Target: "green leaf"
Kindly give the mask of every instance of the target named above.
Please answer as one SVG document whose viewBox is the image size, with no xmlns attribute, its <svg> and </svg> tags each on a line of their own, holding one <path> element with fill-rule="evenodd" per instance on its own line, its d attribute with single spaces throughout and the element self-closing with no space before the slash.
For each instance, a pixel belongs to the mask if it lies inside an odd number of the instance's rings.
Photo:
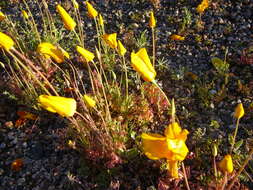
<svg viewBox="0 0 253 190">
<path fill-rule="evenodd" d="M 133 139 L 135 139 L 136 135 L 136 132 L 135 131 L 131 131 L 130 133 L 130 137 Z"/>
<path fill-rule="evenodd" d="M 236 151 L 242 146 L 243 142 L 243 140 L 239 140 L 241 141 L 236 142 L 234 147 L 234 151 Z"/>
<path fill-rule="evenodd" d="M 228 63 L 224 61 L 219 58 L 215 57 L 214 56 L 211 60 L 212 63 L 215 68 L 218 72 L 219 74 L 224 75 L 228 73 L 229 71 L 229 65 Z"/>
<path fill-rule="evenodd" d="M 232 145 L 233 141 L 233 135 L 231 134 L 229 134 L 228 137 L 229 144 Z"/>
<path fill-rule="evenodd" d="M 139 152 L 137 148 L 135 147 L 133 148 L 132 148 L 124 152 L 123 155 L 128 159 L 132 159 L 139 155 Z"/>
<path fill-rule="evenodd" d="M 216 120 L 211 120 L 211 122 L 209 126 L 214 127 L 216 129 L 218 129 L 220 126 L 219 122 Z"/>
</svg>

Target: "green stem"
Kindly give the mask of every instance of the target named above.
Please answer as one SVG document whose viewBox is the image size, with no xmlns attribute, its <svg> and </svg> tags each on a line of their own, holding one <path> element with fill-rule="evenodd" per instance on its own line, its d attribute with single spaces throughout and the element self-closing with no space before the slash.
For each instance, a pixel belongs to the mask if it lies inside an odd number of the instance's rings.
<svg viewBox="0 0 253 190">
<path fill-rule="evenodd" d="M 230 151 L 230 154 L 232 154 L 235 142 L 238 130 L 239 126 L 238 128 L 239 124 L 239 120 L 241 119 L 237 119 L 235 132 L 234 133 L 233 139 Z"/>
<path fill-rule="evenodd" d="M 83 29 L 82 25 L 80 12 L 79 9 L 74 8 L 75 16 L 76 19 L 78 24 L 77 27 L 78 25 L 79 36 L 80 34 L 80 41 L 83 48 L 84 46 L 84 40 Z"/>
<path fill-rule="evenodd" d="M 35 32 L 37 36 L 38 41 L 39 39 L 39 43 L 41 43 L 41 37 L 36 24 L 32 13 L 29 7 L 29 6 L 25 0 L 23 0 L 23 4 L 24 3 L 29 14 L 30 14 L 31 20 L 33 31 L 35 31 Z"/>
<path fill-rule="evenodd" d="M 151 82 L 158 88 L 165 98 L 169 105 L 170 106 L 171 105 L 169 100 L 167 96 L 164 92 L 159 86 L 155 80 Z"/>
<path fill-rule="evenodd" d="M 78 40 L 81 46 L 83 44 L 80 38 L 75 29 L 73 31 Z"/>
<path fill-rule="evenodd" d="M 126 85 L 126 96 L 128 100 L 128 79 L 127 66 L 126 64 L 124 55 L 123 54 L 122 58 L 125 71 L 125 75 Z"/>
<path fill-rule="evenodd" d="M 152 30 L 152 37 L 153 51 L 153 67 L 155 67 L 155 32 L 153 27 Z"/>
<path fill-rule="evenodd" d="M 106 105 L 106 112 L 107 110 L 109 120 L 111 120 L 111 116 L 108 102 L 106 94 L 104 85 L 102 80 L 102 76 L 100 72 L 99 72 L 97 67 L 94 61 L 92 59 L 91 63 L 92 62 L 96 70 L 99 80 L 99 81 L 101 84 L 103 96 L 104 96 Z M 105 77 L 105 78 L 107 85 L 108 85 L 108 81 L 107 83 L 105 72 L 104 74 L 104 69 L 102 68 L 102 64 L 101 66 L 102 70 L 102 73 Z M 108 87 L 110 86 L 108 86 L 106 86 Z"/>
<path fill-rule="evenodd" d="M 216 184 L 216 186 L 217 186 L 217 165 L 216 164 L 215 156 L 213 156 L 213 167 L 214 167 L 215 184 Z M 217 188 L 217 187 L 216 188 Z"/>
<path fill-rule="evenodd" d="M 94 20 L 96 28 L 97 33 L 98 45 L 99 52 L 101 52 L 101 46 L 100 39 L 100 35 L 98 25 L 96 18 L 94 18 Z"/>
</svg>

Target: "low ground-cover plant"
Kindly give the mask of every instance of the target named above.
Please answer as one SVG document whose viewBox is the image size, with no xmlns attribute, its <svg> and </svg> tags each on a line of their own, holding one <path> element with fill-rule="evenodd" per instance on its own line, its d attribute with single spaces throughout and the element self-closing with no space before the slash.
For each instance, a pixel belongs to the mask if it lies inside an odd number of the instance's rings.
<svg viewBox="0 0 253 190">
<path fill-rule="evenodd" d="M 37 2 L 40 9 L 42 25 L 38 27 L 26 1 L 24 3 L 26 10 L 22 10 L 23 19 L 19 25 L 15 25 L 11 19 L 3 13 L 0 14 L 1 25 L 0 38 L 0 46 L 5 59 L 6 69 L 17 88 L 14 93 L 23 103 L 40 110 L 42 108 L 50 112 L 56 113 L 69 120 L 68 139 L 65 140 L 69 146 L 78 150 L 95 163 L 100 164 L 105 168 L 113 168 L 132 158 L 127 153 L 133 150 L 138 153 L 142 151 L 151 160 L 166 159 L 165 167 L 168 171 L 168 177 L 174 180 L 184 177 L 186 189 L 190 189 L 186 169 L 184 162 L 189 152 L 186 142 L 189 131 L 181 128 L 179 120 L 176 116 L 176 106 L 173 100 L 169 99 L 156 80 L 156 21 L 154 11 L 150 12 L 149 26 L 152 34 L 152 59 L 150 60 L 147 49 L 143 47 L 130 53 L 117 38 L 117 33 L 106 33 L 106 28 L 102 15 L 87 1 L 85 5 L 87 9 L 87 16 L 94 21 L 95 38 L 97 42 L 96 47 L 87 47 L 85 35 L 83 30 L 82 17 L 79 11 L 79 4 L 73 0 L 73 17 L 58 3 L 56 7 L 58 16 L 54 17 L 49 9 L 46 1 L 42 0 L 42 3 Z M 224 151 L 227 155 L 216 165 L 216 158 L 219 152 L 216 144 L 212 144 L 212 156 L 208 159 L 213 162 L 213 172 L 209 170 L 211 177 L 216 189 L 224 189 L 228 183 L 228 189 L 231 189 L 235 181 L 243 170 L 253 154 L 252 147 L 243 164 L 237 168 L 239 172 L 234 172 L 233 156 L 240 147 L 240 141 L 236 141 L 240 120 L 244 114 L 244 109 L 241 102 L 235 109 L 234 117 L 237 121 L 235 131 L 230 142 L 231 148 Z M 169 124 L 164 131 L 164 136 L 157 133 L 149 133 L 153 121 L 158 121 Z M 212 59 L 213 63 L 221 76 L 228 76 L 228 67 L 225 60 L 220 64 L 222 60 Z M 20 121 L 15 124 L 19 126 L 21 121 L 39 119 L 36 115 L 23 112 L 20 116 Z M 204 0 L 196 9 L 201 15 L 208 6 L 208 1 Z M 209 89 L 199 88 L 198 92 L 203 100 L 206 101 Z M 185 36 L 174 34 L 169 37 L 173 40 L 185 41 Z M 196 141 L 202 132 L 197 130 L 192 133 Z M 195 81 L 198 78 L 192 75 Z M 227 67 L 222 70 L 222 65 Z M 183 172 L 179 172 L 181 167 Z M 222 173 L 218 172 L 218 168 Z"/>
</svg>

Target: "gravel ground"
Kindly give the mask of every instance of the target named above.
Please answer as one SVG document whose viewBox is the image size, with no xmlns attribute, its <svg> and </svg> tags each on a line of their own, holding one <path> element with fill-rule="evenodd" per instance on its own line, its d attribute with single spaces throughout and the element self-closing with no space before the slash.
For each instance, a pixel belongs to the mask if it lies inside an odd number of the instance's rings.
<svg viewBox="0 0 253 190">
<path fill-rule="evenodd" d="M 231 72 L 236 73 L 239 79 L 248 82 L 252 76 L 252 67 L 243 65 L 240 61 L 240 54 L 253 40 L 253 0 L 245 0 L 224 1 L 218 0 L 212 2 L 210 6 L 204 13 L 201 18 L 204 28 L 198 27 L 197 22 L 198 15 L 195 10 L 200 1 L 187 1 L 161 0 L 159 8 L 155 10 L 155 16 L 158 22 L 157 31 L 157 53 L 158 59 L 164 58 L 165 64 L 175 76 L 180 76 L 181 72 L 189 71 L 200 76 L 208 76 L 213 67 L 210 60 L 213 56 L 224 59 L 226 47 L 228 51 L 227 58 L 231 63 Z M 52 117 L 46 121 L 41 120 L 27 124 L 21 128 L 15 128 L 14 123 L 17 118 L 16 111 L 22 108 L 12 100 L 6 99 L 5 95 L 1 95 L 0 102 L 0 190 L 24 190 L 91 189 L 109 189 L 89 182 L 89 167 L 81 164 L 79 153 L 64 146 L 64 133 L 67 125 L 63 119 Z M 129 1 L 121 0 L 95 0 L 93 4 L 106 20 L 106 33 L 116 32 L 129 49 L 136 49 L 132 42 L 134 37 L 139 37 L 142 31 L 147 30 L 147 35 L 151 36 L 147 25 L 149 12 L 153 7 L 150 1 L 136 0 Z M 244 100 L 245 105 L 249 105 L 252 100 L 250 96 L 235 93 L 225 102 L 220 102 L 216 109 L 201 110 L 196 106 L 197 100 L 184 105 L 186 109 L 198 110 L 202 118 L 194 122 L 204 124 L 213 117 L 227 127 L 230 123 L 232 110 L 238 99 Z M 176 80 L 174 84 L 170 84 L 171 80 L 166 81 L 167 76 L 163 74 L 164 89 L 173 86 L 173 92 L 168 88 L 167 92 L 178 97 L 194 97 L 194 93 L 190 92 L 188 96 L 186 91 Z M 120 189 L 144 189 L 149 186 L 151 187 L 153 182 L 148 182 L 145 186 L 142 179 L 130 172 L 130 176 L 122 177 L 128 185 Z M 187 28 L 180 34 L 186 36 L 185 41 L 173 41 L 168 37 L 172 34 L 178 34 L 182 22 L 184 18 L 183 13 L 186 7 L 192 15 Z M 94 32 L 93 22 L 85 16 L 85 9 L 81 8 L 84 19 L 87 46 L 93 47 L 95 42 L 93 38 Z M 20 172 L 11 171 L 11 163 L 17 158 L 22 158 L 24 163 Z M 119 189 L 119 185 L 122 181 L 116 179 L 110 183 L 110 189 Z M 241 125 L 248 128 L 253 124 L 249 116 Z M 7 10 L 11 14 L 17 14 L 17 6 Z M 218 135 L 225 136 L 225 131 L 220 131 Z M 184 110 L 179 110 L 179 115 L 184 115 Z M 87 170 L 84 175 L 80 175 L 81 170 Z M 181 121 L 187 126 L 191 122 Z M 242 73 L 242 76 L 237 73 Z"/>
</svg>

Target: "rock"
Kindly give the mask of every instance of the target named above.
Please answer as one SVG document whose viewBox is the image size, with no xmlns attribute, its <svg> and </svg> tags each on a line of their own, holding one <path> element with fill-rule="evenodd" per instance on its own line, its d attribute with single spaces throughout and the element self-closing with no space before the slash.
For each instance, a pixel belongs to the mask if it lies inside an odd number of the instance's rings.
<svg viewBox="0 0 253 190">
<path fill-rule="evenodd" d="M 4 142 L 0 144 L 0 149 L 4 149 L 6 146 L 6 144 Z"/>
<path fill-rule="evenodd" d="M 25 178 L 20 178 L 17 180 L 17 184 L 20 186 L 24 185 L 25 181 L 26 182 Z"/>
<path fill-rule="evenodd" d="M 1 177 L 4 173 L 4 171 L 1 167 L 0 169 L 0 175 Z"/>
</svg>

